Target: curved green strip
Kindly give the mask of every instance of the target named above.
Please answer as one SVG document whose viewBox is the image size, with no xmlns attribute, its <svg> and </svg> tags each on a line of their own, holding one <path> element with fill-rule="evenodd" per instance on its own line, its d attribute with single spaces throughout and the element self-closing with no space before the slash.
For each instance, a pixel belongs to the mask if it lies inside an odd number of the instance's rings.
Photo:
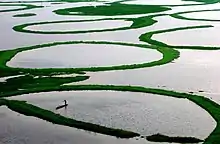
<svg viewBox="0 0 220 144">
<path fill-rule="evenodd" d="M 37 6 L 29 4 L 0 4 L 0 8 L 2 6 L 21 6 L 25 8 L 10 9 L 6 10 L 0 10 L 0 12 L 7 12 L 18 11 L 32 9 L 37 8 L 41 8 L 44 6 Z"/>
<path fill-rule="evenodd" d="M 18 14 L 12 16 L 14 17 L 27 17 L 36 16 L 36 14 L 34 13 L 26 13 L 22 14 Z"/>
<path fill-rule="evenodd" d="M 134 69 L 146 67 L 150 67 L 165 64 L 170 62 L 178 58 L 180 53 L 176 50 L 168 48 L 162 47 L 157 47 L 153 46 L 153 47 L 147 45 L 139 44 L 122 43 L 118 42 L 107 42 L 85 41 L 70 41 L 68 42 L 57 42 L 39 45 L 32 46 L 26 47 L 10 50 L 0 51 L 0 70 L 5 71 L 13 71 L 29 73 L 47 73 L 66 72 L 70 73 L 72 72 L 91 71 L 95 72 L 96 71 L 102 71 L 119 70 Z M 39 69 L 19 68 L 13 68 L 6 66 L 6 63 L 12 59 L 16 54 L 23 51 L 35 49 L 44 48 L 60 45 L 67 45 L 69 44 L 109 44 L 127 46 L 134 46 L 138 48 L 143 48 L 154 49 L 158 51 L 163 54 L 163 58 L 159 60 L 147 63 L 137 64 L 126 65 L 112 66 L 97 67 L 81 68 L 57 68 Z"/>
<path fill-rule="evenodd" d="M 148 43 L 152 45 L 163 47 L 173 48 L 180 49 L 188 49 L 205 50 L 215 50 L 220 49 L 220 47 L 215 47 L 199 46 L 179 46 L 169 45 L 157 40 L 152 39 L 153 35 L 158 34 L 167 33 L 176 31 L 185 30 L 193 29 L 204 28 L 209 28 L 214 26 L 210 25 L 202 25 L 204 26 L 199 26 L 183 27 L 170 29 L 154 31 L 145 33 L 146 34 L 143 34 L 139 37 L 140 41 L 143 41 Z"/>
<path fill-rule="evenodd" d="M 78 82 L 83 81 L 89 79 L 89 76 L 83 76 L 85 75 L 79 76 L 80 75 L 75 76 L 59 77 L 43 76 L 38 76 L 36 77 L 32 75 L 28 75 L 28 74 L 26 75 L 7 79 L 5 82 L 0 82 L 0 90 L 1 88 L 0 95 L 1 95 L 5 94 L 9 92 L 18 91 L 24 89 L 39 89 L 46 88 L 55 87 L 68 83 Z"/>
<path fill-rule="evenodd" d="M 42 109 L 42 108 L 29 104 L 23 101 L 10 100 L 0 99 L 0 104 L 5 105 L 10 109 L 16 112 L 23 114 L 27 116 L 32 116 L 51 122 L 55 124 L 63 125 L 71 127 L 73 127 L 85 130 L 103 134 L 107 135 L 114 136 L 121 138 L 131 138 L 135 137 L 140 136 L 139 134 L 134 132 L 122 130 L 120 129 L 109 128 L 104 126 L 102 126 L 95 124 L 85 122 L 76 120 L 75 119 L 67 118 L 58 114 L 56 114 L 50 111 Z"/>
<path fill-rule="evenodd" d="M 219 11 L 220 11 L 220 9 L 215 9 L 211 10 L 198 10 L 192 11 L 182 12 L 176 13 L 169 15 L 175 18 L 184 20 L 199 21 L 206 21 L 215 22 L 219 22 L 220 20 L 219 18 L 219 20 L 207 19 L 203 18 L 199 19 L 195 18 L 190 18 L 182 16 L 181 14 L 193 13 L 204 12 Z"/>
<path fill-rule="evenodd" d="M 18 32 L 30 33 L 37 34 L 74 34 L 85 33 L 100 32 L 115 31 L 124 30 L 135 29 L 144 27 L 152 25 L 156 23 L 158 21 L 154 20 L 153 21 L 153 17 L 161 16 L 163 14 L 158 15 L 148 16 L 136 18 L 108 18 L 102 19 L 84 20 L 72 20 L 58 21 L 42 22 L 30 23 L 18 25 L 13 27 L 14 30 Z M 104 20 L 118 20 L 131 21 L 133 22 L 131 26 L 127 26 L 119 28 L 114 28 L 95 30 L 86 30 L 76 31 L 78 30 L 72 31 L 50 31 L 28 30 L 27 27 L 32 26 L 42 25 L 47 24 L 52 24 L 69 23 L 87 22 L 95 22 L 102 21 Z"/>
<path fill-rule="evenodd" d="M 168 96 L 178 98 L 184 98 L 189 100 L 193 102 L 201 107 L 205 110 L 214 118 L 217 123 L 217 125 L 215 129 L 209 136 L 205 141 L 204 144 L 216 144 L 220 143 L 220 136 L 219 138 L 220 132 L 220 105 L 209 99 L 202 96 L 189 94 L 187 93 L 175 92 L 175 91 L 159 89 L 142 87 L 138 86 L 126 86 L 106 85 L 73 85 L 71 86 L 65 86 L 53 87 L 45 89 L 33 89 L 20 91 L 16 91 L 2 95 L 0 95 L 0 97 L 7 97 L 24 94 L 41 92 L 58 91 L 70 91 L 75 90 L 73 91 L 84 90 L 105 90 L 120 91 L 135 92 L 148 93 L 160 95 L 164 96 Z"/>
<path fill-rule="evenodd" d="M 153 142 L 162 142 L 177 143 L 191 143 L 189 144 L 193 143 L 196 143 L 203 142 L 203 140 L 193 137 L 180 137 L 178 136 L 176 137 L 163 135 L 159 133 L 157 134 L 156 134 L 149 136 L 146 137 L 147 140 Z"/>
<path fill-rule="evenodd" d="M 109 5 L 93 6 L 88 6 L 72 8 L 68 8 L 60 9 L 53 11 L 54 12 L 59 15 L 93 15 L 108 16 L 125 15 L 144 14 L 160 12 L 171 10 L 170 8 L 153 5 L 133 5 L 117 3 L 113 3 Z M 72 12 L 74 13 L 71 13 Z"/>
</svg>

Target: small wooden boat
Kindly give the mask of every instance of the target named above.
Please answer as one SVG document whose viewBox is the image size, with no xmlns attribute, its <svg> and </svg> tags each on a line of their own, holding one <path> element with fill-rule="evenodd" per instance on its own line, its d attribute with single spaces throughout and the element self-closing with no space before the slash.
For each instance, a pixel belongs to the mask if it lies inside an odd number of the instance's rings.
<svg viewBox="0 0 220 144">
<path fill-rule="evenodd" d="M 56 109 L 57 110 L 62 108 L 66 108 L 68 105 L 66 100 L 64 100 L 64 104 L 62 105 L 57 106 Z"/>
</svg>

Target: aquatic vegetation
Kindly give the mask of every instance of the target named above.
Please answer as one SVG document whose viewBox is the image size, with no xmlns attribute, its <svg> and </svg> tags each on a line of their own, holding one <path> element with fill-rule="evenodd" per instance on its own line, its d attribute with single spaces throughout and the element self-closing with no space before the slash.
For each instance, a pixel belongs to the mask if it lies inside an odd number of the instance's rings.
<svg viewBox="0 0 220 144">
<path fill-rule="evenodd" d="M 55 124 L 63 125 L 77 128 L 103 134 L 114 136 L 121 138 L 130 138 L 135 137 L 140 135 L 138 134 L 133 132 L 117 129 L 109 128 L 102 126 L 94 124 L 84 122 L 64 117 L 58 114 L 56 114 L 50 111 L 46 110 L 43 109 L 27 103 L 23 101 L 9 100 L 2 99 L 4 100 L 0 100 L 0 102 L 3 101 L 2 103 L 12 110 L 25 115 L 28 116 L 33 116 L 41 119 L 46 120 Z"/>
<path fill-rule="evenodd" d="M 10 109 L 21 114 L 38 118 L 57 124 L 81 129 L 121 138 L 130 138 L 140 136 L 140 134 L 134 132 L 110 128 L 65 117 L 55 113 L 27 103 L 23 101 L 9 100 L 6 97 L 32 93 L 56 91 L 79 91 L 84 90 L 121 91 L 156 94 L 162 96 L 168 96 L 178 98 L 183 98 L 193 102 L 205 110 L 214 118 L 217 123 L 215 130 L 204 140 L 204 144 L 216 144 L 220 143 L 220 105 L 213 101 L 205 97 L 198 95 L 162 89 L 151 88 L 138 86 L 97 85 L 72 85 L 68 86 L 63 84 L 82 81 L 89 79 L 89 76 L 83 75 L 79 75 L 72 77 L 53 77 L 53 75 L 70 74 L 86 74 L 86 72 L 111 71 L 144 68 L 163 65 L 171 62 L 179 57 L 180 53 L 175 49 L 209 50 L 216 50 L 220 47 L 190 46 L 176 46 L 167 44 L 153 39 L 153 35 L 193 29 L 204 29 L 214 27 L 211 25 L 198 25 L 200 26 L 181 27 L 162 30 L 146 31 L 139 37 L 140 41 L 149 43 L 147 44 L 139 44 L 104 41 L 74 41 L 54 42 L 12 49 L 0 51 L 0 77 L 3 77 L 17 75 L 23 75 L 21 76 L 7 79 L 5 82 L 0 82 L 0 106 L 5 105 Z M 220 2 L 217 0 L 184 0 L 188 1 L 203 2 L 196 4 L 174 5 L 139 5 L 123 4 L 119 2 L 105 2 L 104 5 L 93 6 L 92 3 L 86 6 L 65 8 L 58 9 L 53 11 L 56 14 L 63 16 L 121 16 L 116 18 L 106 17 L 99 19 L 92 18 L 89 20 L 68 20 L 31 22 L 14 26 L 13 29 L 18 32 L 37 34 L 55 34 L 59 35 L 64 34 L 79 34 L 116 31 L 131 30 L 152 26 L 158 22 L 153 19 L 159 16 L 171 16 L 178 19 L 200 21 L 217 22 L 220 20 L 190 18 L 182 16 L 182 14 L 197 12 L 219 11 L 219 9 L 207 10 L 197 10 L 184 12 L 180 12 L 172 14 L 160 13 L 170 10 L 174 7 L 183 6 L 190 6 L 203 5 Z M 72 44 L 100 44 L 126 46 L 133 46 L 139 48 L 156 50 L 164 56 L 161 59 L 151 62 L 123 65 L 96 67 L 74 68 L 51 68 L 41 69 L 19 68 L 8 67 L 6 64 L 19 53 L 25 51 L 62 45 L 69 45 Z M 106 20 L 116 20 L 131 21 L 133 25 L 116 28 L 88 30 L 50 31 L 31 30 L 27 27 L 49 24 L 73 23 L 88 22 L 96 22 L 103 21 Z M 193 137 L 171 137 L 159 134 L 148 136 L 146 136 L 147 140 L 157 142 L 190 142 L 190 143 L 203 141 Z M 35 8 L 41 8 L 43 7 L 24 3 L 38 3 L 42 1 L 20 1 L 19 4 L 13 1 L 9 1 L 7 2 L 0 2 L 0 7 L 15 6 L 15 9 L 6 9 L 0 10 L 0 12 L 8 12 L 32 9 Z M 55 0 L 47 2 L 70 2 L 94 2 L 97 0 Z M 27 17 L 37 15 L 34 13 L 15 14 L 14 17 Z M 140 16 L 136 18 L 128 18 L 122 16 L 129 15 L 135 15 L 138 14 L 149 14 L 146 16 Z M 51 3 L 52 5 L 57 3 Z"/>
<path fill-rule="evenodd" d="M 165 11 L 170 10 L 170 8 L 153 5 L 133 5 L 117 3 L 113 3 L 109 5 L 94 6 L 90 6 L 71 8 L 60 9 L 53 11 L 57 14 L 62 15 L 95 15 L 108 16 L 123 15 L 127 15 L 142 14 L 153 13 Z"/>
<path fill-rule="evenodd" d="M 37 15 L 34 13 L 25 13 L 23 14 L 19 14 L 12 16 L 15 17 L 29 17 Z"/>
<path fill-rule="evenodd" d="M 137 86 L 127 86 L 107 85 L 73 85 L 71 86 L 62 86 L 46 88 L 33 89 L 21 91 L 15 91 L 11 93 L 6 93 L 0 96 L 3 97 L 7 97 L 25 94 L 32 93 L 42 92 L 57 91 L 70 91 L 75 90 L 73 91 L 80 90 L 103 90 L 122 91 L 133 92 L 148 93 L 155 94 L 163 96 L 168 96 L 178 98 L 185 98 L 195 103 L 205 110 L 216 120 L 217 124 L 216 128 L 204 142 L 205 144 L 209 144 L 209 142 L 213 143 L 217 143 L 220 142 L 220 138 L 218 136 L 220 133 L 220 123 L 219 125 L 220 119 L 220 113 L 219 108 L 220 110 L 220 105 L 219 105 L 211 100 L 202 96 L 189 94 L 188 93 L 184 93 L 173 91 L 161 89 L 149 88 Z M 18 112 L 20 110 L 14 110 Z"/>
<path fill-rule="evenodd" d="M 150 26 L 156 23 L 157 21 L 152 18 L 154 17 L 161 16 L 162 14 L 160 15 L 147 16 L 136 18 L 109 18 L 101 19 L 83 20 L 74 20 L 56 21 L 51 21 L 31 23 L 24 24 L 18 25 L 13 27 L 14 30 L 18 32 L 30 33 L 37 34 L 76 34 L 85 33 L 102 32 L 115 31 L 124 30 L 135 29 Z M 133 22 L 131 26 L 127 26 L 119 28 L 104 29 L 92 30 L 84 30 L 80 31 L 76 30 L 72 31 L 46 31 L 34 30 L 26 29 L 31 26 L 36 26 L 48 24 L 54 24 L 71 23 L 90 22 L 95 22 L 104 21 L 106 20 L 113 20 L 111 21 L 118 20 L 131 21 Z"/>
<path fill-rule="evenodd" d="M 173 143 L 171 142 L 180 143 L 196 143 L 204 141 L 193 137 L 171 137 L 160 134 L 156 134 L 154 135 L 148 136 L 145 138 L 149 141 L 156 142 L 168 142 Z"/>
<path fill-rule="evenodd" d="M 142 34 L 139 38 L 140 40 L 156 46 L 165 47 L 180 49 L 186 49 L 203 50 L 215 50 L 220 49 L 220 47 L 215 47 L 199 46 L 179 46 L 169 45 L 164 43 L 157 40 L 152 39 L 153 35 L 160 34 L 168 33 L 177 31 L 193 29 L 208 28 L 214 27 L 211 25 L 201 25 L 203 26 L 199 26 L 183 27 L 170 29 L 154 31 L 145 33 L 146 34 Z"/>
<path fill-rule="evenodd" d="M 37 74 L 41 73 L 46 74 L 52 74 L 64 72 L 69 73 L 79 73 L 85 71 L 102 71 L 117 70 L 134 69 L 146 67 L 150 67 L 165 64 L 174 60 L 178 58 L 179 56 L 179 52 L 173 49 L 161 47 L 152 47 L 147 45 L 137 44 L 124 43 L 114 42 L 97 42 L 93 41 L 89 42 L 77 41 L 72 41 L 68 42 L 57 42 L 46 44 L 32 46 L 28 47 L 20 48 L 12 50 L 0 51 L 0 57 L 1 55 L 0 62 L 0 70 L 5 71 L 14 71 L 26 73 Z M 78 68 L 59 68 L 39 69 L 19 68 L 13 68 L 6 66 L 6 63 L 12 59 L 17 53 L 27 50 L 37 49 L 40 48 L 44 48 L 59 45 L 66 45 L 69 44 L 108 44 L 119 45 L 130 46 L 134 46 L 138 48 L 146 48 L 155 49 L 159 51 L 159 52 L 163 54 L 163 58 L 159 60 L 147 63 L 138 64 L 124 65 L 114 66 L 98 67 Z"/>
<path fill-rule="evenodd" d="M 12 78 L 7 79 L 6 82 L 0 82 L 0 95 L 3 94 L 10 92 L 9 93 L 17 91 L 27 90 L 34 89 L 39 89 L 43 88 L 56 87 L 66 83 L 77 82 L 85 80 L 89 78 L 89 76 L 84 76 L 66 77 L 59 77 L 39 76 L 35 77 L 32 75 L 25 75 L 23 76 Z"/>
</svg>

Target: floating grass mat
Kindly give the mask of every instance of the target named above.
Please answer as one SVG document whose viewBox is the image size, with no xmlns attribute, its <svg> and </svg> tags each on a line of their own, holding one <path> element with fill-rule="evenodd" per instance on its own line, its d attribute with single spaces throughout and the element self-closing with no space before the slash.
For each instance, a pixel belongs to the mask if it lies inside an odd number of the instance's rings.
<svg viewBox="0 0 220 144">
<path fill-rule="evenodd" d="M 207 21 L 216 22 L 220 22 L 220 18 L 219 20 L 210 19 L 202 18 L 191 18 L 183 16 L 181 15 L 184 14 L 192 13 L 207 12 L 213 12 L 220 11 L 220 9 L 215 9 L 209 10 L 205 9 L 207 10 L 194 10 L 194 11 L 180 12 L 169 15 L 175 18 L 184 20 L 197 21 Z"/>
<path fill-rule="evenodd" d="M 69 118 L 67 118 L 58 114 L 56 114 L 52 112 L 27 103 L 23 101 L 10 100 L 0 99 L 0 104 L 4 104 L 5 105 L 10 109 L 21 114 L 23 114 L 27 116 L 33 116 L 47 121 L 56 124 L 68 126 L 77 128 L 89 131 L 103 134 L 113 136 L 115 136 L 119 138 L 131 138 L 135 137 L 140 136 L 138 133 L 130 132 L 132 131 L 127 131 L 119 129 L 110 128 L 103 126 L 98 125 L 90 123 L 79 121 Z"/>
<path fill-rule="evenodd" d="M 62 77 L 46 77 L 38 76 L 36 77 L 32 75 L 23 75 L 25 76 L 21 76 L 7 79 L 5 82 L 0 82 L 0 95 L 6 93 L 10 92 L 26 90 L 33 89 L 39 89 L 43 88 L 43 89 L 52 87 L 56 87 L 61 85 L 67 83 L 77 82 L 86 80 L 90 77 L 88 76 L 84 76 Z"/>
<path fill-rule="evenodd" d="M 108 5 L 94 6 L 85 6 L 83 7 L 69 8 L 60 9 L 53 11 L 57 14 L 62 15 L 93 15 L 108 16 L 125 15 L 144 14 L 160 12 L 171 10 L 170 8 L 153 5 L 135 5 L 116 3 L 112 3 Z"/>
<path fill-rule="evenodd" d="M 124 30 L 135 29 L 150 26 L 156 23 L 157 21 L 152 18 L 159 16 L 161 16 L 164 14 L 157 14 L 159 15 L 154 15 L 142 17 L 136 18 L 109 18 L 101 19 L 83 20 L 74 20 L 56 21 L 50 21 L 40 22 L 30 23 L 18 25 L 13 27 L 14 30 L 18 32 L 30 33 L 37 34 L 78 34 L 83 33 L 102 32 L 115 31 Z M 94 30 L 86 30 L 76 31 L 78 30 L 70 31 L 45 31 L 33 30 L 29 30 L 28 27 L 32 26 L 36 26 L 50 24 L 54 24 L 71 23 L 90 22 L 96 22 L 103 21 L 105 20 L 112 20 L 112 21 L 116 20 L 131 21 L 133 22 L 132 25 L 118 28 L 100 29 Z"/>
<path fill-rule="evenodd" d="M 206 28 L 210 28 L 214 26 L 210 25 L 203 25 L 201 26 L 197 26 L 183 27 L 168 29 L 164 30 L 160 30 L 148 32 L 144 34 L 143 34 L 139 37 L 140 41 L 143 41 L 156 46 L 163 47 L 173 48 L 180 49 L 186 49 L 203 50 L 216 50 L 220 49 L 220 47 L 213 47 L 209 46 L 211 47 L 205 46 L 181 46 L 169 45 L 157 40 L 152 39 L 153 35 L 159 34 L 163 34 L 177 31 L 186 30 L 197 29 Z"/>
<path fill-rule="evenodd" d="M 26 13 L 22 14 L 18 14 L 12 16 L 14 17 L 27 17 L 36 16 L 36 14 L 34 13 Z"/>
<path fill-rule="evenodd" d="M 162 142 L 177 143 L 197 143 L 202 142 L 204 141 L 193 137 L 171 137 L 164 135 L 160 134 L 156 134 L 154 135 L 148 136 L 145 138 L 149 141 L 154 142 Z"/>
<path fill-rule="evenodd" d="M 4 10 L 0 10 L 0 14 L 2 12 L 7 12 L 18 11 L 32 9 L 37 8 L 41 8 L 44 6 L 38 6 L 30 4 L 24 4 L 20 3 L 22 4 L 0 4 L 0 8 L 1 7 L 5 6 L 3 7 L 11 6 L 9 7 L 13 6 L 18 7 L 16 6 L 21 6 L 21 8 L 10 9 L 6 10 L 8 9 Z"/>
<path fill-rule="evenodd" d="M 193 102 L 198 105 L 205 110 L 214 118 L 217 123 L 217 125 L 214 131 L 210 134 L 208 138 L 205 139 L 204 144 L 216 144 L 220 143 L 220 136 L 219 138 L 220 132 L 220 105 L 209 99 L 202 96 L 185 93 L 182 93 L 168 90 L 160 89 L 149 88 L 137 86 L 126 86 L 106 85 L 74 85 L 70 86 L 62 86 L 46 88 L 35 89 L 31 89 L 22 91 L 17 91 L 6 93 L 0 96 L 3 97 L 7 97 L 25 94 L 32 93 L 44 92 L 57 91 L 70 91 L 75 90 L 73 91 L 92 90 L 103 90 L 120 91 L 135 92 L 148 93 L 155 94 L 163 96 L 168 96 L 178 98 L 185 98 Z"/>
<path fill-rule="evenodd" d="M 165 64 L 171 62 L 179 57 L 179 52 L 176 50 L 164 47 L 159 47 L 151 46 L 140 44 L 123 43 L 117 42 L 106 42 L 102 41 L 102 42 L 89 41 L 85 42 L 81 41 L 71 41 L 69 42 L 57 42 L 26 47 L 10 50 L 0 51 L 0 72 L 3 71 L 7 72 L 14 71 L 15 71 L 20 74 L 21 73 L 28 73 L 36 75 L 37 74 L 44 74 L 44 75 L 60 73 L 80 73 L 84 71 L 91 71 L 93 72 L 98 71 L 102 71 L 119 70 L 134 69 L 146 67 L 151 67 Z M 134 46 L 138 48 L 145 48 L 154 49 L 163 54 L 163 58 L 159 60 L 151 62 L 149 62 L 138 64 L 125 65 L 111 66 L 98 67 L 78 68 L 55 68 L 39 69 L 19 68 L 13 68 L 6 66 L 6 63 L 12 59 L 16 54 L 20 52 L 34 49 L 45 48 L 53 46 L 62 45 L 67 45 L 69 44 L 110 44 L 115 45 L 130 46 Z"/>
</svg>

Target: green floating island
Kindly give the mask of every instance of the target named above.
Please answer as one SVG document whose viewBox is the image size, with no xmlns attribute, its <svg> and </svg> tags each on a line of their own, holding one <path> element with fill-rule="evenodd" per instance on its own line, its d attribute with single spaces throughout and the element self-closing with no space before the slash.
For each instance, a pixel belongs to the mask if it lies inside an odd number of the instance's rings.
<svg viewBox="0 0 220 144">
<path fill-rule="evenodd" d="M 169 45 L 165 43 L 158 40 L 152 39 L 153 35 L 160 34 L 170 33 L 172 32 L 185 30 L 198 29 L 207 28 L 211 28 L 215 26 L 209 25 L 201 25 L 199 26 L 193 26 L 185 27 L 173 28 L 164 30 L 160 30 L 148 32 L 144 34 L 143 34 L 139 37 L 140 41 L 146 42 L 152 45 L 161 47 L 165 47 L 179 49 L 186 49 L 203 50 L 216 50 L 220 49 L 220 47 L 204 46 L 186 46 L 182 45 L 184 46 Z"/>
<path fill-rule="evenodd" d="M 36 14 L 34 13 L 27 13 L 23 14 L 19 14 L 12 16 L 15 17 L 27 17 L 36 16 Z"/>
<path fill-rule="evenodd" d="M 23 114 L 27 116 L 31 116 L 39 118 L 55 124 L 68 126 L 90 131 L 94 132 L 108 135 L 113 136 L 120 138 L 131 138 L 135 137 L 140 136 L 140 134 L 133 132 L 120 129 L 109 128 L 107 127 L 94 124 L 81 121 L 79 121 L 69 118 L 67 118 L 58 114 L 56 114 L 50 111 L 42 109 L 42 108 L 29 104 L 24 101 L 8 100 L 4 99 L 0 99 L 0 106 L 3 105 L 7 106 L 10 109 L 21 114 Z"/>
<path fill-rule="evenodd" d="M 4 75 L 5 74 L 13 72 L 18 74 L 23 73 L 30 73 L 36 75 L 37 73 L 37 75 L 41 74 L 46 75 L 54 73 L 62 73 L 60 72 L 67 73 L 81 73 L 85 71 L 89 71 L 93 72 L 102 71 L 119 70 L 134 69 L 146 67 L 151 67 L 159 65 L 162 65 L 171 62 L 179 57 L 179 52 L 176 50 L 170 48 L 162 47 L 158 47 L 141 44 L 122 43 L 118 42 L 111 42 L 99 41 L 101 42 L 95 41 L 70 41 L 68 42 L 57 42 L 38 45 L 20 48 L 12 50 L 10 50 L 0 51 L 0 71 L 2 71 Z M 95 67 L 75 68 L 50 68 L 40 69 L 20 68 L 13 68 L 6 66 L 6 63 L 11 60 L 14 56 L 20 52 L 30 50 L 42 48 L 45 48 L 60 45 L 67 45 L 70 44 L 108 44 L 126 46 L 134 46 L 138 48 L 145 48 L 157 50 L 158 52 L 162 53 L 163 57 L 163 58 L 160 59 L 155 61 L 136 64 L 124 65 L 107 66 L 99 67 Z M 1 77 L 1 72 L 0 75 Z"/>
<path fill-rule="evenodd" d="M 19 91 L 9 92 L 4 94 L 0 94 L 0 97 L 7 97 L 25 94 L 32 93 L 44 92 L 55 91 L 67 91 L 98 90 L 104 90 L 119 91 L 136 92 L 156 94 L 163 96 L 168 96 L 178 98 L 185 98 L 193 102 L 198 105 L 205 110 L 214 118 L 217 123 L 215 130 L 205 139 L 204 144 L 220 144 L 220 124 L 219 126 L 220 118 L 220 105 L 209 99 L 202 96 L 189 94 L 166 90 L 160 89 L 149 88 L 136 86 L 128 86 L 106 85 L 72 85 L 70 86 L 58 86 L 35 88 Z M 0 104 L 8 106 L 12 110 L 25 115 L 37 117 L 57 124 L 68 126 L 91 131 L 108 135 L 124 138 L 134 137 L 140 135 L 134 132 L 130 132 L 117 129 L 114 129 L 96 125 L 90 123 L 86 123 L 81 121 L 77 121 L 73 119 L 66 118 L 62 116 L 55 114 L 54 113 L 32 105 L 26 103 L 21 101 L 17 101 L 0 99 Z M 155 137 L 158 139 L 160 136 Z M 169 140 L 170 138 L 165 137 Z"/>
<path fill-rule="evenodd" d="M 177 143 L 197 143 L 202 142 L 204 141 L 193 137 L 171 137 L 164 135 L 158 133 L 158 134 L 153 135 L 149 136 L 146 136 L 146 138 L 148 141 L 155 142 L 162 142 Z"/>
<path fill-rule="evenodd" d="M 60 9 L 53 11 L 57 14 L 62 15 L 95 15 L 108 16 L 125 15 L 144 14 L 160 12 L 171 10 L 170 8 L 160 6 L 152 5 L 134 5 L 117 3 L 113 3 L 109 5 L 93 6 L 87 6 L 83 7 L 69 8 Z"/>
<path fill-rule="evenodd" d="M 68 83 L 83 81 L 89 79 L 89 76 L 82 76 L 78 75 L 74 77 L 51 77 L 53 76 L 48 77 L 28 75 L 23 75 L 25 76 L 20 76 L 7 79 L 5 82 L 0 82 L 0 98 L 2 94 L 3 95 L 7 93 L 11 93 L 11 94 L 17 91 L 27 90 L 34 89 L 43 89 L 53 87 L 58 87 L 63 84 Z"/>
<path fill-rule="evenodd" d="M 82 20 L 74 20 L 56 21 L 45 21 L 41 22 L 29 23 L 18 25 L 13 27 L 13 31 L 14 30 L 18 32 L 30 33 L 37 34 L 72 34 L 87 33 L 100 32 L 115 31 L 124 30 L 135 29 L 150 26 L 156 23 L 157 21 L 152 18 L 159 16 L 161 16 L 164 14 L 157 14 L 159 15 L 147 16 L 136 18 L 108 18 L 100 19 Z M 40 26 L 50 24 L 61 24 L 66 23 L 66 24 L 70 23 L 74 23 L 91 22 L 95 22 L 106 21 L 104 20 L 110 20 L 112 21 L 116 20 L 131 21 L 133 22 L 131 26 L 124 26 L 117 28 L 102 29 L 90 30 L 78 30 L 60 31 L 46 31 L 34 30 L 28 29 L 28 27 L 35 26 Z"/>
</svg>

